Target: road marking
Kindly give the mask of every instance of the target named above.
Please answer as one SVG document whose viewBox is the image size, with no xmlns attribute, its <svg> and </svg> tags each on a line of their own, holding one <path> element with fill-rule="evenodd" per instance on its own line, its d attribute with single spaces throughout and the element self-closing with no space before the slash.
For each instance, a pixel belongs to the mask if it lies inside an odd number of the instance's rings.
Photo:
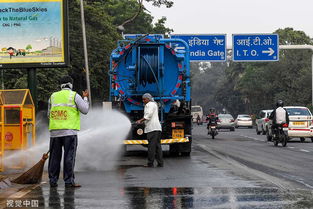
<svg viewBox="0 0 313 209">
<path fill-rule="evenodd" d="M 300 151 L 305 152 L 311 152 L 309 151 L 304 149 L 300 149 Z"/>
<path fill-rule="evenodd" d="M 286 148 L 294 149 L 296 147 L 289 147 L 289 146 Z"/>
<path fill-rule="evenodd" d="M 252 139 L 258 141 L 265 141 L 262 139 L 260 139 L 253 137 L 242 135 L 238 135 L 245 138 L 247 138 Z"/>
</svg>

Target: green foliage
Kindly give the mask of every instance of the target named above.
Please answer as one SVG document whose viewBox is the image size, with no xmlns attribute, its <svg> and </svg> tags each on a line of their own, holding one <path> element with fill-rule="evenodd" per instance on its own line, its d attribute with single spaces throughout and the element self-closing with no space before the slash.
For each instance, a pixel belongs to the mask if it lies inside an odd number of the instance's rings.
<svg viewBox="0 0 313 209">
<path fill-rule="evenodd" d="M 223 109 L 219 102 L 216 101 L 215 94 L 220 83 L 222 79 L 225 75 L 226 63 L 216 63 L 212 64 L 204 62 L 199 63 L 191 62 L 191 75 L 192 89 L 191 93 L 192 99 L 192 105 L 201 105 L 206 114 L 212 106 L 218 109 Z"/>
<path fill-rule="evenodd" d="M 159 6 L 164 5 L 168 8 L 169 8 L 173 5 L 173 1 L 165 0 L 145 0 L 148 2 L 152 2 L 154 6 L 156 6 L 161 7 Z"/>
<path fill-rule="evenodd" d="M 116 27 L 132 16 L 137 12 L 139 5 L 136 0 L 84 0 L 84 10 L 85 16 L 90 78 L 91 92 L 93 103 L 99 103 L 108 99 L 109 83 L 108 75 L 110 56 L 111 52 L 116 46 L 116 41 L 122 39 L 121 34 L 117 31 Z M 60 78 L 66 75 L 71 75 L 74 80 L 74 90 L 79 93 L 86 88 L 85 68 L 84 59 L 80 5 L 80 0 L 69 0 L 69 38 L 70 64 L 70 68 L 54 69 L 37 69 L 37 88 L 38 101 L 46 102 L 52 93 L 60 88 L 59 83 Z M 125 33 L 165 33 L 172 30 L 164 26 L 166 19 L 162 18 L 153 25 L 153 17 L 143 9 L 135 20 L 125 25 Z M 27 70 L 4 70 L 4 81 L 6 89 L 17 88 L 27 88 Z M 152 3 L 156 6 L 164 5 L 168 7 L 172 5 L 171 1 L 163 0 L 153 0 Z M 29 44 L 25 49 L 29 50 L 32 48 Z"/>
<path fill-rule="evenodd" d="M 29 44 L 28 44 L 25 49 L 29 51 L 30 50 L 32 49 L 32 46 Z"/>
</svg>

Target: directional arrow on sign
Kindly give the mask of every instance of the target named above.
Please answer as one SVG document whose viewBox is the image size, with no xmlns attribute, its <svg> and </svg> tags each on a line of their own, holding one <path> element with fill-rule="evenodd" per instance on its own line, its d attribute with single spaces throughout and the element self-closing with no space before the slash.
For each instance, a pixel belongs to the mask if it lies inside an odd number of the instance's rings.
<svg viewBox="0 0 313 209">
<path fill-rule="evenodd" d="M 270 50 L 263 50 L 262 53 L 268 53 L 268 56 L 272 56 L 273 55 L 275 51 L 271 48 L 267 48 Z"/>
<path fill-rule="evenodd" d="M 185 47 L 175 47 L 174 51 L 175 49 L 176 53 L 178 50 L 185 50 Z"/>
</svg>

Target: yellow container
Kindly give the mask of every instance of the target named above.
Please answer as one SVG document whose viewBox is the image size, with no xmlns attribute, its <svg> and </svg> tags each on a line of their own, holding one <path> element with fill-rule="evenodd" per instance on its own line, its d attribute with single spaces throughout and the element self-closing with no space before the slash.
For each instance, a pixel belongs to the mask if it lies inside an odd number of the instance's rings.
<svg viewBox="0 0 313 209">
<path fill-rule="evenodd" d="M 0 90 L 0 98 L 1 120 L 0 124 L 1 128 L 1 133 L 0 166 L 0 171 L 3 171 L 4 168 L 3 161 L 5 150 L 11 151 L 18 150 L 22 150 L 34 145 L 36 137 L 35 126 L 35 109 L 34 105 L 29 89 L 13 89 L 9 90 Z M 17 166 L 16 164 L 13 168 L 23 168 L 25 164 L 25 159 L 21 159 Z M 29 134 L 31 134 L 31 142 L 29 142 Z"/>
</svg>

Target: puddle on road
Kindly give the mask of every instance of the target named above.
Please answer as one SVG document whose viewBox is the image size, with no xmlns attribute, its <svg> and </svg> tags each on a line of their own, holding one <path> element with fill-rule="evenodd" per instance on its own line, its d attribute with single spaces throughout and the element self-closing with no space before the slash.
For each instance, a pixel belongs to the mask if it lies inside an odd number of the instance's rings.
<svg viewBox="0 0 313 209">
<path fill-rule="evenodd" d="M 39 204 L 39 208 L 108 208 L 112 209 L 117 208 L 142 209 L 159 208 L 179 209 L 204 208 L 224 208 L 249 209 L 253 208 L 260 209 L 274 209 L 285 208 L 290 209 L 313 208 L 313 195 L 312 191 L 306 190 L 289 191 L 284 192 L 274 188 L 175 188 L 155 188 L 135 187 L 119 188 L 115 187 L 107 188 L 102 188 L 103 191 L 92 188 L 85 187 L 80 189 L 66 189 L 61 185 L 57 188 L 50 188 L 47 184 L 34 190 L 21 200 L 38 200 Z"/>
</svg>

